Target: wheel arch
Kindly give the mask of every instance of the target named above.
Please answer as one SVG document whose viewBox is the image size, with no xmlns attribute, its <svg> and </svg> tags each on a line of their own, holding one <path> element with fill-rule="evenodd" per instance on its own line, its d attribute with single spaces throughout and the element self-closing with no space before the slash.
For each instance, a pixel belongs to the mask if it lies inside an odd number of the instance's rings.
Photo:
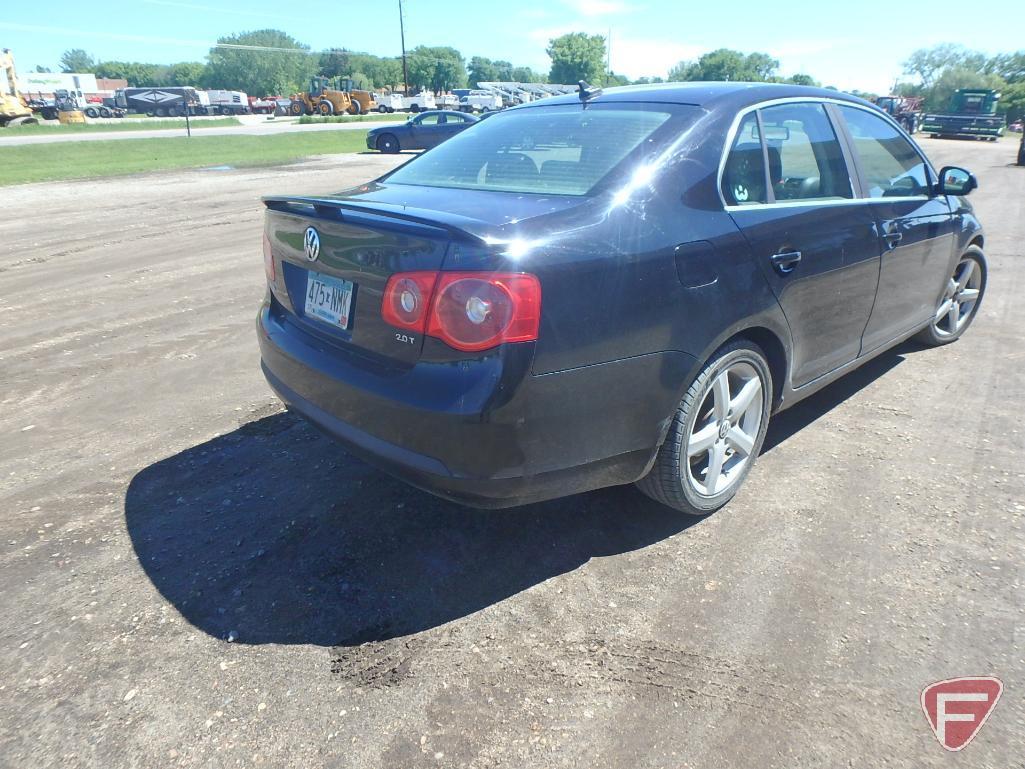
<svg viewBox="0 0 1025 769">
<path fill-rule="evenodd" d="M 764 326 L 752 326 L 735 334 L 722 344 L 726 344 L 739 340 L 745 339 L 757 345 L 765 354 L 769 367 L 772 380 L 772 396 L 771 400 L 773 411 L 779 408 L 787 379 L 789 368 L 789 359 L 787 347 L 777 333 Z"/>
</svg>

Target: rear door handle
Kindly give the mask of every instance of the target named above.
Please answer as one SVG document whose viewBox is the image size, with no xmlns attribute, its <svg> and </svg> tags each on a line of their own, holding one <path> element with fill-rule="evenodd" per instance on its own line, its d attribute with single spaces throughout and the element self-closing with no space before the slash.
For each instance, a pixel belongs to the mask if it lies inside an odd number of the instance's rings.
<svg viewBox="0 0 1025 769">
<path fill-rule="evenodd" d="M 782 274 L 786 274 L 794 270 L 796 266 L 802 259 L 802 253 L 799 251 L 778 252 L 771 256 L 771 261 L 774 267 Z"/>
</svg>

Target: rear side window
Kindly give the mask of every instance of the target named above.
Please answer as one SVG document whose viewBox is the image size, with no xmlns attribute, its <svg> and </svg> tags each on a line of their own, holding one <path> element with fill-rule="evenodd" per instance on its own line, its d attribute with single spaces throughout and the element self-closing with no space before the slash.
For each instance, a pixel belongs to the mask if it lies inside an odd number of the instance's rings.
<svg viewBox="0 0 1025 769">
<path fill-rule="evenodd" d="M 928 195 L 929 187 L 929 173 L 925 162 L 915 149 L 899 131 L 882 118 L 860 109 L 841 105 L 840 110 L 843 115 L 853 142 L 868 196 L 872 198 Z"/>
<path fill-rule="evenodd" d="M 478 123 L 396 170 L 388 178 L 388 182 L 440 187 L 582 196 L 587 194 L 631 154 L 662 145 L 664 135 L 689 124 L 697 113 L 696 108 L 656 104 L 617 104 L 612 105 L 533 107 L 498 115 Z"/>
<path fill-rule="evenodd" d="M 722 194 L 727 205 L 738 206 L 768 203 L 768 198 L 764 154 L 759 138 L 759 132 L 756 112 L 751 112 L 742 121 L 725 165 L 722 180 Z"/>
<path fill-rule="evenodd" d="M 797 200 L 828 200 L 853 198 L 852 184 L 838 139 L 823 105 L 804 102 L 770 107 L 760 110 L 768 157 L 770 177 L 774 199 L 778 202 Z"/>
</svg>

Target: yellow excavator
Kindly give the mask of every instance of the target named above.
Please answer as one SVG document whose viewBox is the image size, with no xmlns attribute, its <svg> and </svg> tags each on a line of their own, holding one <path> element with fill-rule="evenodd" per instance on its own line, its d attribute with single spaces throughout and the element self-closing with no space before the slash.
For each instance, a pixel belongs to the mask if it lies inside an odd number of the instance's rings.
<svg viewBox="0 0 1025 769">
<path fill-rule="evenodd" d="M 13 56 L 10 49 L 5 48 L 0 51 L 0 69 L 6 82 L 0 82 L 0 127 L 12 126 L 38 123 L 26 101 L 18 90 L 16 69 Z"/>
</svg>

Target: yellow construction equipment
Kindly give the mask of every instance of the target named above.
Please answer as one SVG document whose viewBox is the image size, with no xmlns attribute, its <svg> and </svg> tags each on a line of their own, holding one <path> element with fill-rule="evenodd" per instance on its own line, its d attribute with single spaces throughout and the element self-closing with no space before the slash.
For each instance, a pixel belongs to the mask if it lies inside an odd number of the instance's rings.
<svg viewBox="0 0 1025 769">
<path fill-rule="evenodd" d="M 54 95 L 54 102 L 57 112 L 57 118 L 61 124 L 83 124 L 87 123 L 85 114 L 75 95 L 66 89 L 57 89 Z"/>
<path fill-rule="evenodd" d="M 0 82 L 0 127 L 39 123 L 26 101 L 18 90 L 16 69 L 13 56 L 10 49 L 4 48 L 0 53 L 0 68 L 7 83 Z"/>
<path fill-rule="evenodd" d="M 344 79 L 341 83 L 343 90 L 349 93 L 351 99 L 359 103 L 361 114 L 368 114 L 376 110 L 378 106 L 371 91 L 360 89 L 354 87 L 354 81 L 350 79 Z"/>
<path fill-rule="evenodd" d="M 326 77 L 313 77 L 308 92 L 299 92 L 291 96 L 290 113 L 296 116 L 318 114 L 326 116 L 346 113 L 354 115 L 360 114 L 361 106 L 358 101 L 353 100 L 347 92 L 333 87 L 334 83 Z"/>
</svg>

